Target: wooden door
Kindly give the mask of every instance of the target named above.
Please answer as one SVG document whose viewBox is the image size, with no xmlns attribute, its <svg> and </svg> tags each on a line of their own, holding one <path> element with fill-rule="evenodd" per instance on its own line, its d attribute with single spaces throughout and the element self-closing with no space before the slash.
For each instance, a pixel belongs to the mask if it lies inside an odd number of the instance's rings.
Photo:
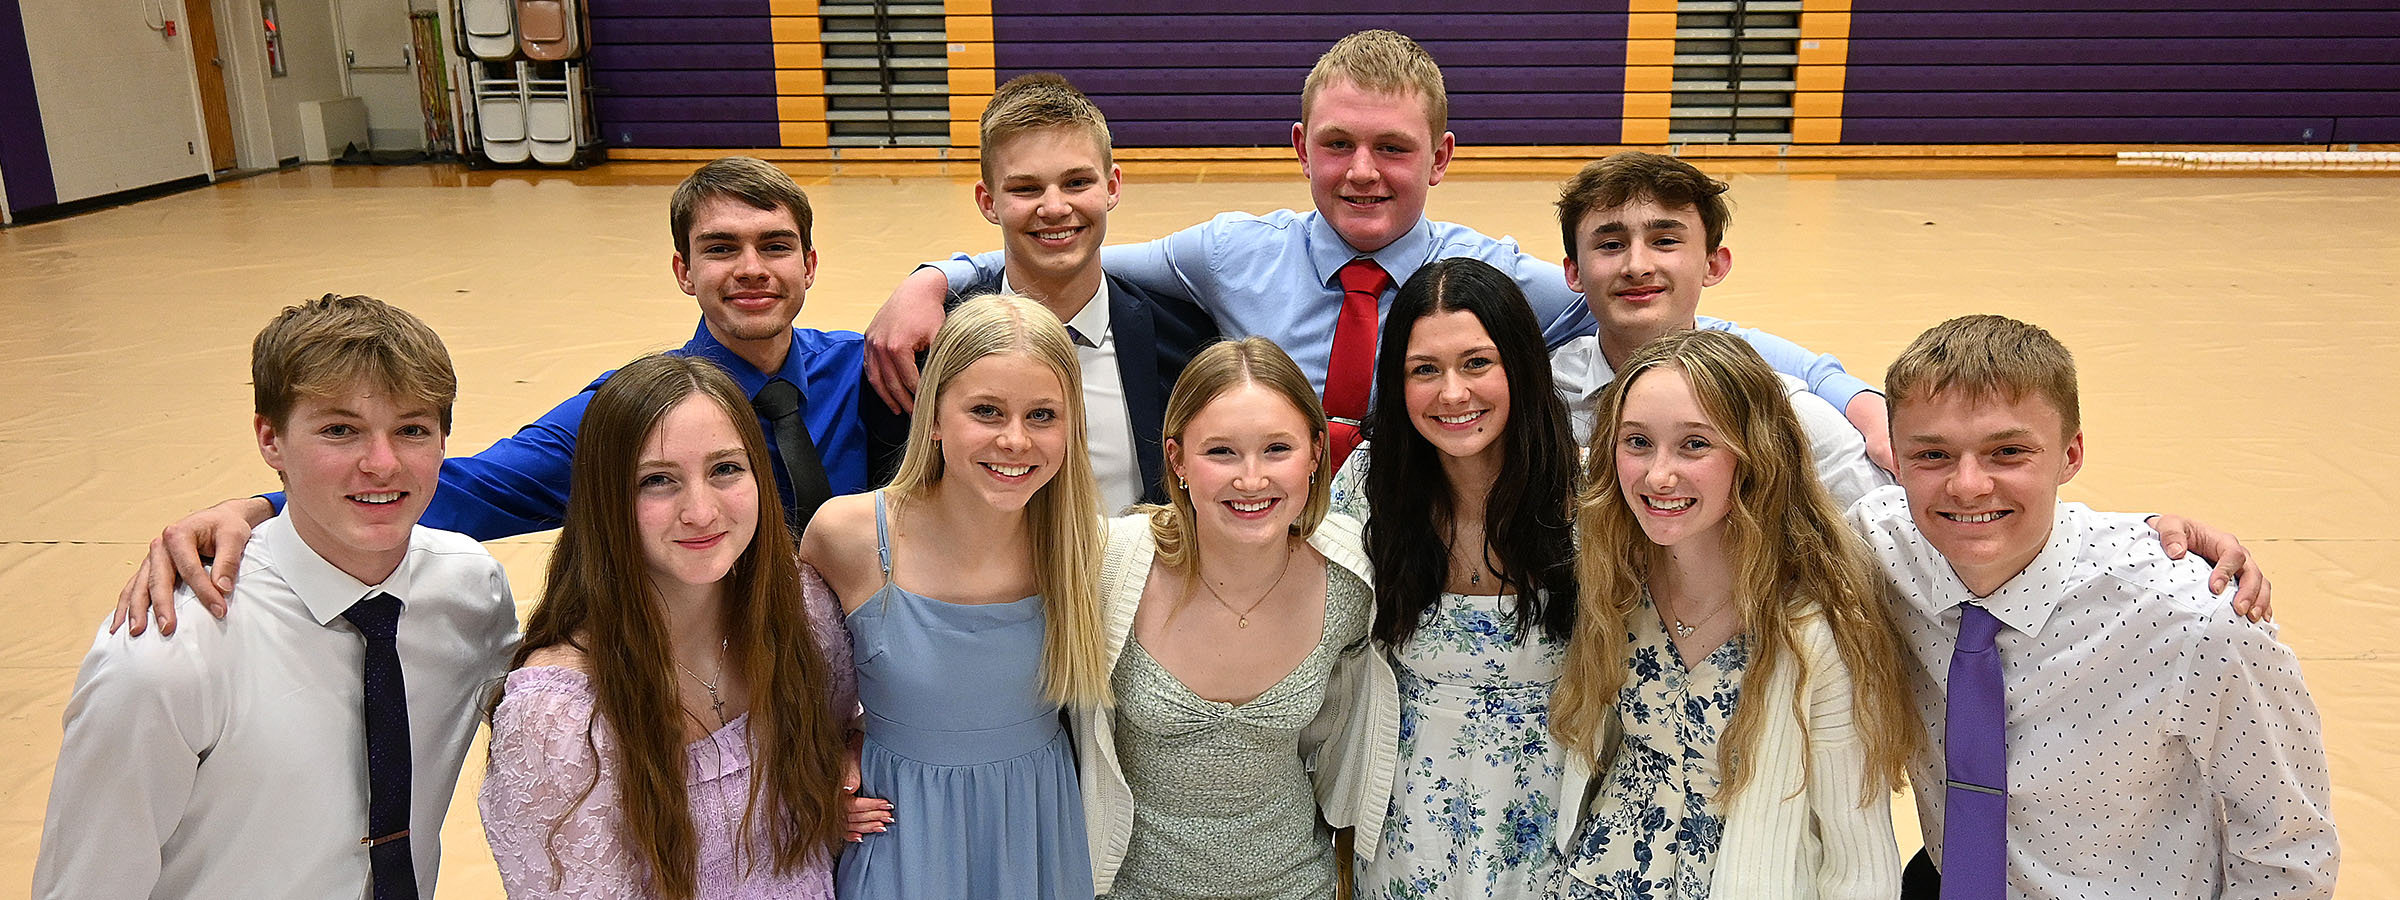
<svg viewBox="0 0 2400 900">
<path fill-rule="evenodd" d="M 186 0 L 186 9 L 190 27 L 190 42 L 198 78 L 199 93 L 205 121 L 211 171 L 221 171 L 233 168 L 237 160 L 227 98 L 225 68 L 213 15 L 212 0 Z"/>
</svg>

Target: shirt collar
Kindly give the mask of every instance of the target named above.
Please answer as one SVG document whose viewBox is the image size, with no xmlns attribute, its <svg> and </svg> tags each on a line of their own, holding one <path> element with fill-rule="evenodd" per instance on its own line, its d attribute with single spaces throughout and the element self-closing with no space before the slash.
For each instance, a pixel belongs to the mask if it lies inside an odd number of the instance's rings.
<svg viewBox="0 0 2400 900">
<path fill-rule="evenodd" d="M 1390 244 L 1370 254 L 1364 254 L 1352 247 L 1334 230 L 1321 213 L 1311 211 L 1307 216 L 1308 255 L 1320 285 L 1332 286 L 1337 284 L 1338 271 L 1354 258 L 1364 255 L 1375 260 L 1391 278 L 1395 286 L 1404 283 L 1430 259 L 1433 242 L 1431 223 L 1421 216 L 1412 228 Z"/>
<path fill-rule="evenodd" d="M 389 593 L 406 602 L 409 595 L 411 568 L 405 558 L 389 577 L 379 585 L 366 585 L 341 570 L 316 552 L 298 533 L 288 511 L 259 526 L 266 539 L 268 553 L 277 570 L 320 625 L 330 625 L 357 602 L 374 593 Z"/>
<path fill-rule="evenodd" d="M 794 332 L 782 366 L 776 373 L 762 372 L 715 338 L 704 321 L 697 327 L 694 337 L 683 347 L 686 355 L 704 358 L 716 363 L 731 376 L 746 396 L 754 396 L 770 377 L 780 377 L 806 390 L 807 385 L 804 353 Z"/>
<path fill-rule="evenodd" d="M 2074 507 L 2062 502 L 2056 504 L 2047 544 L 2026 567 L 1987 597 L 1976 599 L 1945 562 L 1943 569 L 1956 589 L 1949 592 L 1935 612 L 1940 613 L 1953 606 L 1973 601 L 1992 613 L 1995 618 L 2015 631 L 2037 638 L 2066 595 L 2091 578 L 2097 567 L 2081 553 L 2085 543 L 2084 524 L 2074 514 Z"/>
<path fill-rule="evenodd" d="M 1106 277 L 1100 280 L 1093 294 L 1074 317 L 1063 323 L 1086 337 L 1095 346 L 1106 342 L 1111 322 L 1110 295 Z M 998 289 L 1002 293 L 1015 293 L 1004 272 Z"/>
</svg>

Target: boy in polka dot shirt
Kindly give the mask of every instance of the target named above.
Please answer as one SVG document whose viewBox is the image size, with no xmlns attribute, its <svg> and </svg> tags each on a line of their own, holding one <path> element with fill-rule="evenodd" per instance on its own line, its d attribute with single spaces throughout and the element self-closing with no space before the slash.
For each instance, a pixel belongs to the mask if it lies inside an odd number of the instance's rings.
<svg viewBox="0 0 2400 900">
<path fill-rule="evenodd" d="M 1997 315 L 1947 321 L 1921 335 L 1892 365 L 1886 378 L 1900 485 L 1872 492 L 1849 512 L 1883 567 L 1913 658 L 1912 681 L 1930 741 L 1913 762 L 1913 783 L 1927 850 L 1912 866 L 1904 897 L 1982 898 L 2235 897 L 2331 898 L 2339 857 L 2319 718 L 2294 656 L 2269 624 L 2249 622 L 2208 588 L 2210 570 L 2198 560 L 2170 560 L 2140 516 L 2097 512 L 2057 496 L 2085 462 L 2072 357 L 2044 330 Z M 1998 658 L 1977 671 L 1979 618 Z M 2002 771 L 1968 777 L 1977 750 Z M 1977 682 L 1996 684 L 2001 703 L 1974 700 Z"/>
</svg>

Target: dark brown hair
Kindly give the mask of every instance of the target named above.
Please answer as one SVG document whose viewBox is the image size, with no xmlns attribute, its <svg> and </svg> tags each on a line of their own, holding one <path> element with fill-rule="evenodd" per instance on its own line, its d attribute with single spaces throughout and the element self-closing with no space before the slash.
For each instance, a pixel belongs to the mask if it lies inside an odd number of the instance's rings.
<svg viewBox="0 0 2400 900">
<path fill-rule="evenodd" d="M 1564 184 L 1556 204 L 1567 259 L 1577 259 L 1580 249 L 1578 229 L 1591 212 L 1615 209 L 1645 199 L 1667 207 L 1692 206 L 1697 209 L 1705 235 L 1706 250 L 1713 253 L 1721 244 L 1732 214 L 1726 196 L 1728 185 L 1710 177 L 1687 162 L 1674 157 L 1638 151 L 1624 151 L 1587 165 Z"/>
</svg>

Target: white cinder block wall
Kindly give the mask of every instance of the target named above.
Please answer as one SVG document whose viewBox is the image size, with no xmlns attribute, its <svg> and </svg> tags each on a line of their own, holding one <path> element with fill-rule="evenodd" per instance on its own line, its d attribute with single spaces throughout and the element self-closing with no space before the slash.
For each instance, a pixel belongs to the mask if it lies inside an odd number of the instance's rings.
<svg viewBox="0 0 2400 900">
<path fill-rule="evenodd" d="M 208 173 L 194 93 L 189 38 L 180 3 L 172 0 L 19 0 L 58 201 L 67 202 Z M 149 27 L 161 19 L 161 11 L 177 20 L 178 34 L 168 38 Z"/>
</svg>

